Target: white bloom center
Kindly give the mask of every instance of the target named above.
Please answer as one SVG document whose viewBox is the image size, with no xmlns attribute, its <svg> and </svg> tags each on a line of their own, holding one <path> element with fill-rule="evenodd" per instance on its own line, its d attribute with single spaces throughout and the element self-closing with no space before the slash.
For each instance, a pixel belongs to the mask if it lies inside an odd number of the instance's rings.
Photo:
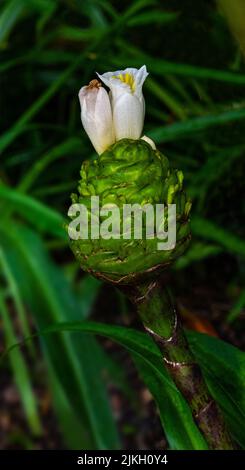
<svg viewBox="0 0 245 470">
<path fill-rule="evenodd" d="M 120 73 L 117 75 L 112 76 L 112 78 L 120 80 L 123 83 L 127 85 L 130 89 L 132 93 L 134 93 L 136 85 L 135 84 L 135 80 L 134 76 L 130 73 L 128 72 L 124 72 L 126 73 Z"/>
</svg>

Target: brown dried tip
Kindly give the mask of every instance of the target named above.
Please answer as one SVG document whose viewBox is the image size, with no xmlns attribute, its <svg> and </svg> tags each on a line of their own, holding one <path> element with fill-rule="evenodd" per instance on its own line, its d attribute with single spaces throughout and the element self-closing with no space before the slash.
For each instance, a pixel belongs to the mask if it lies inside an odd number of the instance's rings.
<svg viewBox="0 0 245 470">
<path fill-rule="evenodd" d="M 96 79 L 92 79 L 94 80 L 90 81 L 88 87 L 87 85 L 87 89 L 99 88 L 103 85 L 100 84 L 102 83 L 100 82 Z"/>
</svg>

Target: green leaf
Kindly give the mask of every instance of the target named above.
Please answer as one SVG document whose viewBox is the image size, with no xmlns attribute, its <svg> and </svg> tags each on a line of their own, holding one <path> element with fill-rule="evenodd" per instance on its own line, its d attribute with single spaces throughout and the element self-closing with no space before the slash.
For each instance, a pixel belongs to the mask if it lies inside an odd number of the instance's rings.
<svg viewBox="0 0 245 470">
<path fill-rule="evenodd" d="M 48 363 L 49 380 L 51 384 L 51 390 L 53 401 L 54 409 L 58 418 L 59 423 L 59 427 L 63 436 L 64 442 L 67 448 L 73 450 L 79 450 L 81 447 L 81 437 L 84 433 L 83 424 L 79 420 L 79 418 L 71 404 L 67 398 L 67 397 L 50 363 Z"/>
<path fill-rule="evenodd" d="M 57 34 L 57 38 L 62 38 L 62 40 L 67 39 L 71 41 L 76 41 L 80 42 L 81 41 L 83 42 L 87 40 L 88 41 L 92 40 L 101 34 L 100 27 L 100 29 L 93 27 L 95 28 L 85 28 L 70 26 L 62 25 L 58 27 Z"/>
<path fill-rule="evenodd" d="M 221 340 L 200 333 L 188 332 L 188 337 L 193 351 L 202 369 L 208 385 L 212 394 L 222 408 L 232 433 L 235 438 L 241 447 L 245 448 L 245 353 L 231 345 Z"/>
<path fill-rule="evenodd" d="M 18 318 L 21 329 L 24 336 L 30 336 L 31 334 L 30 326 L 28 321 L 23 303 L 21 297 L 18 286 L 9 266 L 6 258 L 4 252 L 0 245 L 0 267 L 2 267 L 2 273 L 6 281 L 8 288 L 10 296 L 13 298 L 17 314 L 18 314 Z M 32 343 L 30 343 L 30 353 L 34 356 L 35 351 L 33 347 Z"/>
<path fill-rule="evenodd" d="M 163 365 L 161 353 L 150 338 L 146 334 L 127 328 L 84 321 L 79 323 L 69 323 L 50 326 L 39 334 L 45 334 L 60 331 L 76 331 L 91 332 L 106 336 L 118 342 L 127 348 L 134 358 L 141 374 L 158 404 L 164 429 L 170 444 L 171 448 L 182 449 L 204 449 L 204 442 L 197 433 L 188 407 L 168 375 Z M 199 333 L 187 331 L 187 336 L 194 354 L 203 371 L 206 381 L 211 393 L 223 410 L 226 419 L 233 436 L 244 449 L 245 446 L 245 354 L 234 347 L 218 339 Z"/>
<path fill-rule="evenodd" d="M 58 79 L 53 82 L 50 86 L 23 114 L 15 123 L 12 127 L 5 132 L 0 138 L 0 152 L 2 152 L 24 131 L 26 126 L 30 120 L 34 118 L 34 117 L 59 89 L 66 82 L 69 77 L 76 69 L 80 65 L 81 57 L 77 57 L 69 66 L 59 77 Z"/>
<path fill-rule="evenodd" d="M 25 174 L 18 186 L 19 191 L 23 192 L 27 192 L 27 191 L 40 176 L 41 173 L 46 169 L 49 164 L 58 159 L 67 155 L 72 154 L 76 151 L 80 151 L 81 147 L 81 140 L 76 138 L 70 138 L 61 143 L 54 147 L 48 150 L 48 152 L 44 155 L 38 158 L 31 167 Z"/>
<path fill-rule="evenodd" d="M 28 424 L 32 433 L 35 435 L 40 435 L 42 431 L 41 424 L 38 412 L 36 400 L 32 387 L 30 375 L 25 359 L 20 350 L 14 349 L 9 355 L 10 362 L 13 372 L 15 382 L 20 395 L 21 400 Z M 6 339 L 7 348 L 8 347 L 16 343 L 17 339 L 12 325 L 10 313 L 9 313 L 5 304 L 2 292 L 0 290 L 0 316 L 2 317 L 4 332 Z"/>
<path fill-rule="evenodd" d="M 41 331 L 40 334 L 45 335 L 62 331 L 79 331 L 106 336 L 127 348 L 134 359 L 140 374 L 148 386 L 158 405 L 160 413 L 161 420 L 171 448 L 180 450 L 183 449 L 208 449 L 205 441 L 194 423 L 189 407 L 183 398 L 168 374 L 163 364 L 161 354 L 149 336 L 145 334 L 132 329 L 92 322 L 85 321 L 81 322 L 72 322 L 60 324 L 56 324 Z"/>
<path fill-rule="evenodd" d="M 237 85 L 245 85 L 245 75 L 243 74 L 236 73 L 225 70 L 211 69 L 203 67 L 200 67 L 193 65 L 165 61 L 163 60 L 154 60 L 151 58 L 149 58 L 148 65 L 151 70 L 157 74 L 162 75 L 169 73 L 182 76 L 195 78 L 202 79 L 206 79 L 223 82 L 231 83 Z"/>
<path fill-rule="evenodd" d="M 194 235 L 199 236 L 211 241 L 218 243 L 222 246 L 228 251 L 232 253 L 245 256 L 245 242 L 241 239 L 227 230 L 220 227 L 213 222 L 203 218 L 199 217 L 192 217 L 191 223 L 192 231 Z"/>
<path fill-rule="evenodd" d="M 187 137 L 192 134 L 206 130 L 212 127 L 219 126 L 230 123 L 242 120 L 245 120 L 245 108 L 240 109 L 236 110 L 225 111 L 221 113 L 217 114 L 210 115 L 189 119 L 183 122 L 177 122 L 171 125 L 166 126 L 157 128 L 148 132 L 149 137 L 151 137 L 156 143 L 160 143 L 174 140 Z"/>
<path fill-rule="evenodd" d="M 210 157 L 207 160 L 195 174 L 194 180 L 191 186 L 189 187 L 188 192 L 193 199 L 193 197 L 200 198 L 200 197 L 204 198 L 210 190 L 210 187 L 215 184 L 222 178 L 225 173 L 232 169 L 232 167 L 237 159 L 243 155 L 244 151 L 244 145 L 226 148 L 216 153 L 212 153 Z"/>
<path fill-rule="evenodd" d="M 151 78 L 148 78 L 147 82 L 146 83 L 146 88 L 148 88 L 151 93 L 156 96 L 159 100 L 163 102 L 165 106 L 171 110 L 178 118 L 182 120 L 186 118 L 186 114 L 181 103 L 179 103 L 177 99 L 168 91 L 164 88 L 158 84 L 159 83 Z"/>
<path fill-rule="evenodd" d="M 211 80 L 223 82 L 241 86 L 245 84 L 245 74 L 231 72 L 226 70 L 212 69 L 183 63 L 179 63 L 172 61 L 163 60 L 158 57 L 152 57 L 130 43 L 126 42 L 121 37 L 119 40 L 120 48 L 126 56 L 114 56 L 112 59 L 115 65 L 120 66 L 121 63 L 127 62 L 128 66 L 139 67 L 144 63 L 146 64 L 150 72 L 163 77 L 167 74 L 179 75 L 183 77 L 189 77 L 201 80 Z"/>
<path fill-rule="evenodd" d="M 197 262 L 204 259 L 208 257 L 214 256 L 221 253 L 223 249 L 219 246 L 213 244 L 209 244 L 200 242 L 192 242 L 192 243 L 190 247 L 185 254 L 184 254 L 176 261 L 174 265 L 176 269 L 183 269 L 185 268 L 194 262 Z"/>
<path fill-rule="evenodd" d="M 68 240 L 64 227 L 64 219 L 59 213 L 52 209 L 30 196 L 23 194 L 19 191 L 9 187 L 0 183 L 0 198 L 6 205 L 8 210 L 10 209 L 22 215 L 25 220 L 27 220 L 42 232 L 51 234 Z"/>
<path fill-rule="evenodd" d="M 13 0 L 11 1 L 6 3 L 6 4 L 3 9 L 0 13 L 0 43 L 3 43 L 8 37 L 10 35 L 11 31 L 21 16 L 23 12 L 25 9 L 25 3 L 27 3 L 23 0 Z"/>
<path fill-rule="evenodd" d="M 151 5 L 156 5 L 156 0 L 134 0 L 136 1 L 132 2 L 129 8 L 125 10 L 124 14 L 123 12 L 123 17 L 127 18 L 132 16 L 139 11 L 143 10 L 145 8 L 150 6 Z"/>
<path fill-rule="evenodd" d="M 227 317 L 227 321 L 230 323 L 234 322 L 239 316 L 242 310 L 245 306 L 245 290 L 242 290 L 242 291 L 239 296 L 229 313 Z"/>
<path fill-rule="evenodd" d="M 81 281 L 78 285 L 77 291 L 75 292 L 79 293 L 79 298 L 80 300 L 79 311 L 85 312 L 83 314 L 83 318 L 87 318 L 91 311 L 98 293 L 101 286 L 101 282 L 92 276 L 90 275 L 85 274 Z"/>
<path fill-rule="evenodd" d="M 93 449 L 114 449 L 119 447 L 118 438 L 105 387 L 102 377 L 105 363 L 101 364 L 101 359 L 100 347 L 92 337 L 85 336 L 81 339 L 77 334 L 66 336 L 59 334 L 55 341 L 46 338 L 43 343 L 46 360 L 50 362 L 69 403 L 76 413 L 83 428 L 80 448 Z M 68 318 L 79 319 L 86 313 L 82 309 L 83 304 L 79 302 L 69 288 L 61 270 L 55 267 L 49 259 L 38 236 L 26 228 L 9 224 L 5 231 L 1 226 L 2 238 L 5 243 L 5 252 L 13 273 L 19 282 L 23 297 L 28 304 L 40 329 L 51 323 L 67 320 Z"/>
<path fill-rule="evenodd" d="M 159 11 L 147 11 L 129 19 L 127 23 L 127 25 L 131 27 L 140 26 L 153 23 L 156 24 L 163 24 L 168 23 L 177 19 L 178 15 L 179 14 L 169 12 Z"/>
</svg>

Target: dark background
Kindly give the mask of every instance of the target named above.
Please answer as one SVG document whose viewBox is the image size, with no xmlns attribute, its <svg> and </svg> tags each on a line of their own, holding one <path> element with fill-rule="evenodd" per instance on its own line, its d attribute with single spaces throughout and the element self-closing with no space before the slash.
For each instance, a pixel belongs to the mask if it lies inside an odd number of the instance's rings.
<svg viewBox="0 0 245 470">
<path fill-rule="evenodd" d="M 221 338 L 242 349 L 245 341 L 243 328 L 245 297 L 244 233 L 245 217 L 244 194 L 245 154 L 245 104 L 244 100 L 245 68 L 242 52 L 245 42 L 245 11 L 241 1 L 167 0 L 162 1 L 60 0 L 2 0 L 0 6 L 0 103 L 1 119 L 0 156 L 0 244 L 1 296 L 0 337 L 2 350 L 34 332 L 36 326 L 43 327 L 56 322 L 89 318 L 101 322 L 139 327 L 132 310 L 112 287 L 100 283 L 81 272 L 71 253 L 62 225 L 70 203 L 70 193 L 75 190 L 82 161 L 92 157 L 93 149 L 81 125 L 78 89 L 95 77 L 95 73 L 146 64 L 150 75 L 144 86 L 146 105 L 145 134 L 153 138 L 162 152 L 168 156 L 171 164 L 184 171 L 186 188 L 193 201 L 192 220 L 193 239 L 188 251 L 166 276 L 176 295 L 185 326 Z M 76 368 L 80 350 L 84 363 L 92 365 L 88 376 L 82 379 L 95 391 L 91 400 L 90 392 L 81 399 L 85 408 L 74 417 L 60 390 L 56 372 L 64 377 L 74 399 L 78 392 L 69 381 L 69 366 L 58 353 L 55 340 L 39 342 L 36 338 L 1 359 L 0 396 L 0 448 L 86 448 L 86 440 L 81 429 L 83 425 L 82 413 L 92 407 L 101 423 L 111 406 L 124 448 L 157 448 L 167 446 L 151 396 L 139 378 L 128 354 L 109 340 L 98 340 L 108 354 L 106 360 L 100 350 L 98 358 L 90 343 L 73 334 L 70 364 Z M 114 436 L 115 430 L 111 424 L 112 446 L 116 446 Z M 110 404 L 103 402 L 107 390 Z"/>
</svg>

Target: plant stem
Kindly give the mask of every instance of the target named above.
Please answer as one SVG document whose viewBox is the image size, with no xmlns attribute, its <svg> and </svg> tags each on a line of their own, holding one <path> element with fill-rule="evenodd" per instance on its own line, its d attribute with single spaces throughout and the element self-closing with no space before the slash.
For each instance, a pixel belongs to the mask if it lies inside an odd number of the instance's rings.
<svg viewBox="0 0 245 470">
<path fill-rule="evenodd" d="M 160 349 L 163 355 L 163 360 L 165 365 L 176 385 L 183 395 L 189 404 L 194 420 L 207 441 L 210 449 L 235 449 L 234 445 L 228 432 L 221 412 L 218 406 L 211 396 L 202 376 L 202 372 L 193 355 L 190 349 L 175 308 L 167 292 L 162 287 L 159 281 L 155 281 L 147 284 L 136 285 L 127 292 L 131 300 L 135 305 L 146 330 L 152 337 Z"/>
</svg>

